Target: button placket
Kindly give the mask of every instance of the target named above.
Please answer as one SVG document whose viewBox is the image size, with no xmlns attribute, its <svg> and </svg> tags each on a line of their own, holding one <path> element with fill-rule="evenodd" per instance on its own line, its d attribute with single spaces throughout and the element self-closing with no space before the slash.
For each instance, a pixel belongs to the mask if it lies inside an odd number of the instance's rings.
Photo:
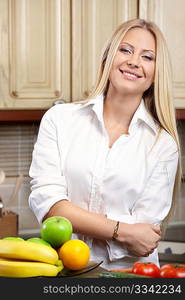
<svg viewBox="0 0 185 300">
<path fill-rule="evenodd" d="M 102 210 L 101 207 L 102 202 L 100 186 L 101 186 L 103 176 L 106 164 L 107 157 L 109 154 L 110 149 L 108 147 L 107 143 L 106 138 L 101 137 L 102 139 L 101 143 L 99 143 L 99 147 L 98 154 L 95 165 L 94 170 L 94 172 L 92 182 L 91 193 L 90 197 L 89 210 L 95 212 L 99 212 Z"/>
</svg>

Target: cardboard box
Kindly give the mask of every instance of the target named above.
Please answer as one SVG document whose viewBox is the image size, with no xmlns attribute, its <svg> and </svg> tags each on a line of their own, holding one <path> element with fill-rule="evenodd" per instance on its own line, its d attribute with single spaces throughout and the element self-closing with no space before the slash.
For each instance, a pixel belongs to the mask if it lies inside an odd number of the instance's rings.
<svg viewBox="0 0 185 300">
<path fill-rule="evenodd" d="M 0 234 L 0 238 L 11 236 L 18 236 L 18 215 L 15 213 L 11 211 L 8 211 L 4 210 L 3 212 L 3 206 L 1 198 L 0 201 Z"/>
</svg>

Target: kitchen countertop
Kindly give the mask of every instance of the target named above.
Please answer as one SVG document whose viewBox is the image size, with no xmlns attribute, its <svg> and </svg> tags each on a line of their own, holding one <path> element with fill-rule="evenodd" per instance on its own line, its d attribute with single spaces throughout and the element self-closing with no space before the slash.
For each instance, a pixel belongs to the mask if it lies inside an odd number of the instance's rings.
<svg viewBox="0 0 185 300">
<path fill-rule="evenodd" d="M 104 269 L 100 266 L 98 266 L 98 267 L 88 272 L 74 276 L 69 277 L 71 276 L 67 277 L 70 278 L 75 277 L 82 278 L 99 278 L 99 273 L 105 272 L 108 271 Z"/>
</svg>

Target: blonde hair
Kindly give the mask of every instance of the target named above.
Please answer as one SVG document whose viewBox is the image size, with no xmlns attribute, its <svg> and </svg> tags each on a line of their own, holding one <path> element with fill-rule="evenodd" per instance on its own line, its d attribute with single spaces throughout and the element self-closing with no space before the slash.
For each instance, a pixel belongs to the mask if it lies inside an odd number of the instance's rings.
<svg viewBox="0 0 185 300">
<path fill-rule="evenodd" d="M 165 229 L 170 218 L 175 209 L 175 205 L 180 189 L 180 185 L 182 176 L 181 163 L 181 155 L 180 144 L 177 130 L 175 114 L 175 110 L 173 102 L 172 83 L 172 77 L 170 57 L 166 43 L 162 33 L 156 24 L 142 19 L 134 19 L 123 23 L 117 29 L 108 42 L 102 56 L 95 85 L 88 98 L 89 99 L 95 98 L 98 94 L 102 94 L 106 95 L 109 84 L 109 76 L 113 61 L 119 45 L 124 36 L 130 29 L 138 27 L 145 29 L 151 32 L 155 39 L 156 45 L 156 58 L 155 77 L 154 82 L 148 90 L 144 92 L 143 97 L 146 107 L 155 120 L 159 125 L 160 128 L 166 130 L 174 139 L 177 145 L 179 153 L 179 158 L 173 193 L 172 205 L 169 213 L 163 222 L 163 229 Z"/>
</svg>

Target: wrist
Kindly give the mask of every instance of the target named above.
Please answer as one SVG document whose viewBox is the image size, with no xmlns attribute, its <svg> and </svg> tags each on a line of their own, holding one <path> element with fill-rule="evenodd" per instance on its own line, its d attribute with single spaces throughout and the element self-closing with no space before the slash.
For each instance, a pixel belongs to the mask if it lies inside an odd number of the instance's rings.
<svg viewBox="0 0 185 300">
<path fill-rule="evenodd" d="M 132 229 L 132 224 L 124 223 L 120 222 L 119 227 L 119 233 L 117 237 L 117 241 L 121 242 L 126 244 L 129 243 L 131 235 Z"/>
<path fill-rule="evenodd" d="M 117 240 L 118 236 L 119 225 L 120 223 L 121 222 L 117 221 L 114 227 L 113 233 L 112 236 L 112 240 Z"/>
</svg>

